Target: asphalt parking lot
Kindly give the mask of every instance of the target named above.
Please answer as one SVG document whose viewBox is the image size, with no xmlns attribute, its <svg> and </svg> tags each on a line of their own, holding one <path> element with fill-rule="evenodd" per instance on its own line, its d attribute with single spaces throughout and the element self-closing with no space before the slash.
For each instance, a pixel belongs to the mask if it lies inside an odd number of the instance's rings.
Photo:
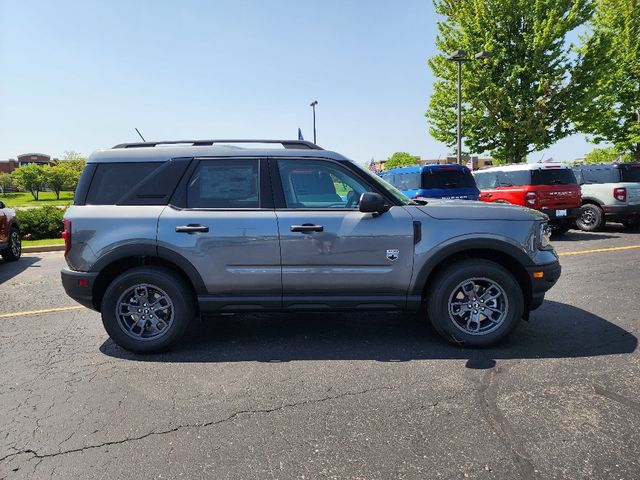
<svg viewBox="0 0 640 480">
<path fill-rule="evenodd" d="M 485 479 L 586 478 L 636 479 L 640 477 L 640 362 L 637 336 L 640 323 L 640 232 L 632 233 L 614 225 L 599 233 L 572 232 L 553 243 L 562 255 L 563 275 L 543 306 L 504 343 L 490 350 L 461 349 L 443 342 L 417 315 L 384 314 L 222 315 L 196 325 L 176 350 L 165 355 L 135 356 L 120 349 L 107 338 L 97 313 L 78 307 L 61 289 L 58 272 L 64 261 L 61 253 L 29 254 L 13 265 L 0 262 L 0 478 L 114 479 L 119 478 L 297 479 L 334 478 L 382 479 L 477 478 Z"/>
</svg>

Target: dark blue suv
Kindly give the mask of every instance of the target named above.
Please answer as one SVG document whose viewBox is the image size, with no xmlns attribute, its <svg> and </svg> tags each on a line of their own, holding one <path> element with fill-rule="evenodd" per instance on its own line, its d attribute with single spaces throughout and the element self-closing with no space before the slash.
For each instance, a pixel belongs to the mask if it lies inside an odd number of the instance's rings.
<svg viewBox="0 0 640 480">
<path fill-rule="evenodd" d="M 475 200 L 479 200 L 479 191 L 470 170 L 465 166 L 454 164 L 442 165 L 414 166 L 391 169 L 381 174 L 382 178 L 409 197 L 414 199 L 418 197 Z"/>
</svg>

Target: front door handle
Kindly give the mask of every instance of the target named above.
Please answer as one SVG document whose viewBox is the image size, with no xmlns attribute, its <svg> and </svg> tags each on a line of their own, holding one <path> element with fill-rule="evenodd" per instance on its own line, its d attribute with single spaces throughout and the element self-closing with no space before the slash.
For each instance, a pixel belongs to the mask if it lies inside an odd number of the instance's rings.
<svg viewBox="0 0 640 480">
<path fill-rule="evenodd" d="M 321 225 L 308 224 L 304 224 L 302 225 L 291 225 L 290 230 L 292 232 L 310 233 L 315 232 L 322 232 L 323 230 L 323 226 Z"/>
<path fill-rule="evenodd" d="M 481 197 L 485 198 L 489 198 L 493 196 L 492 194 L 488 193 L 483 193 L 485 194 L 481 194 Z"/>
<path fill-rule="evenodd" d="M 196 224 L 187 224 L 189 225 L 176 226 L 175 231 L 178 233 L 205 233 L 209 232 L 209 227 L 204 225 Z"/>
</svg>

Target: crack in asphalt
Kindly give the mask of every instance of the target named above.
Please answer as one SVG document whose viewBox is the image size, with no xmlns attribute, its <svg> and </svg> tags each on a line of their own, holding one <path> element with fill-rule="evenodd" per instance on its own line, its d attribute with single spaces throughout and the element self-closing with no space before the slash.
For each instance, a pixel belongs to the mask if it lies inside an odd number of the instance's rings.
<svg viewBox="0 0 640 480">
<path fill-rule="evenodd" d="M 511 427 L 509 423 L 498 407 L 497 402 L 497 393 L 498 387 L 497 380 L 500 374 L 505 372 L 518 362 L 513 362 L 494 367 L 487 371 L 483 376 L 478 387 L 478 394 L 483 415 L 502 441 L 508 448 L 517 467 L 520 473 L 521 478 L 525 480 L 532 480 L 536 478 L 537 471 L 534 466 L 530 457 L 527 453 L 523 442 L 521 442 L 516 433 Z"/>
<path fill-rule="evenodd" d="M 42 460 L 72 453 L 76 453 L 108 446 L 123 444 L 129 442 L 141 440 L 151 436 L 162 435 L 176 432 L 183 429 L 194 428 L 204 428 L 219 425 L 232 420 L 242 415 L 264 414 L 268 414 L 286 409 L 291 408 L 320 403 L 352 396 L 356 396 L 378 391 L 382 391 L 386 390 L 390 391 L 399 388 L 391 386 L 385 386 L 383 387 L 376 387 L 353 392 L 345 392 L 338 395 L 328 396 L 320 398 L 284 404 L 276 407 L 259 409 L 240 410 L 233 413 L 222 419 L 201 423 L 179 425 L 169 429 L 158 431 L 152 431 L 140 436 L 110 441 L 52 453 L 41 454 L 30 448 L 18 450 L 13 447 L 16 452 L 8 454 L 0 458 L 1 462 L 20 455 L 31 455 L 31 458 L 38 458 L 38 465 Z"/>
</svg>

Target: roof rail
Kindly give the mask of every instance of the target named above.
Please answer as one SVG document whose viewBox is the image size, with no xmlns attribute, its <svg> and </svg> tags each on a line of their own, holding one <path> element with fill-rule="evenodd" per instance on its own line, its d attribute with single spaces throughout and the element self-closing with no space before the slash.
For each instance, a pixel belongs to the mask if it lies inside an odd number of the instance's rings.
<svg viewBox="0 0 640 480">
<path fill-rule="evenodd" d="M 243 139 L 228 139 L 226 140 L 183 140 L 161 141 L 140 142 L 130 143 L 122 143 L 114 146 L 113 149 L 122 148 L 136 148 L 155 147 L 159 145 L 170 145 L 185 144 L 193 146 L 211 146 L 215 144 L 242 143 L 257 143 L 278 144 L 282 145 L 284 149 L 300 149 L 323 150 L 322 148 L 312 142 L 300 140 L 265 140 Z"/>
</svg>

